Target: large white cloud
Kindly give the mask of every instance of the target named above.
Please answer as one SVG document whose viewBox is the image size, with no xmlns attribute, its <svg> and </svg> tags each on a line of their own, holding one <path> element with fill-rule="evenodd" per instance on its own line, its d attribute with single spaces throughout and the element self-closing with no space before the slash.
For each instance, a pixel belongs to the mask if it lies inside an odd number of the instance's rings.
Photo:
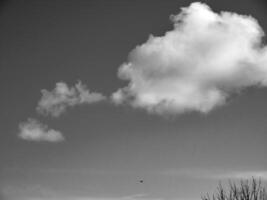
<svg viewBox="0 0 267 200">
<path fill-rule="evenodd" d="M 47 125 L 43 124 L 35 119 L 30 118 L 25 122 L 23 122 L 19 124 L 19 137 L 22 139 L 32 141 L 40 141 L 55 142 L 59 142 L 64 140 L 64 138 L 61 132 L 58 131 L 53 129 L 49 129 Z"/>
<path fill-rule="evenodd" d="M 67 107 L 83 104 L 89 104 L 101 101 L 105 99 L 105 98 L 102 94 L 93 92 L 89 92 L 89 91 L 86 86 L 79 81 L 79 82 L 74 85 L 75 86 L 69 87 L 66 83 L 62 82 L 57 82 L 55 88 L 51 91 L 49 91 L 45 89 L 41 90 L 42 94 L 42 97 L 38 103 L 37 110 L 40 114 L 49 115 L 54 116 L 52 117 L 57 117 L 66 111 Z"/>
<path fill-rule="evenodd" d="M 240 15 L 228 12 L 215 13 L 205 4 L 196 2 L 187 7 L 182 9 L 180 14 L 171 16 L 174 26 L 173 30 L 166 32 L 164 36 L 158 37 L 151 35 L 145 43 L 136 47 L 129 55 L 128 62 L 121 65 L 118 72 L 119 78 L 129 81 L 129 85 L 116 91 L 112 96 L 113 101 L 118 104 L 123 103 L 127 103 L 135 107 L 144 108 L 150 112 L 159 113 L 180 113 L 191 111 L 208 112 L 217 106 L 223 105 L 231 94 L 246 87 L 253 86 L 267 86 L 267 49 L 262 44 L 263 31 L 256 20 L 250 16 Z"/>
</svg>

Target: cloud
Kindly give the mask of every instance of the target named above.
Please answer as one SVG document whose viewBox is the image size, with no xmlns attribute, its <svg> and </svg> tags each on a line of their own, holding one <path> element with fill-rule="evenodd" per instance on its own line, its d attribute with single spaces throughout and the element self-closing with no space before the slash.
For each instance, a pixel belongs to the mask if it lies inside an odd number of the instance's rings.
<svg viewBox="0 0 267 200">
<path fill-rule="evenodd" d="M 31 185 L 17 186 L 9 185 L 3 187 L 2 190 L 5 195 L 8 199 L 17 200 L 164 200 L 161 198 L 153 198 L 146 194 L 137 194 L 126 196 L 122 196 L 114 197 L 112 196 L 96 197 L 84 195 L 72 194 L 73 193 L 65 190 L 56 190 L 39 185 L 29 186 Z"/>
<path fill-rule="evenodd" d="M 38 104 L 37 108 L 36 108 L 38 113 L 45 115 L 50 115 L 54 117 L 58 117 L 59 116 L 66 111 L 67 107 L 72 107 L 76 105 L 86 104 L 90 104 L 104 100 L 105 98 L 102 94 L 89 91 L 86 86 L 79 81 L 79 82 L 74 85 L 75 86 L 69 87 L 66 83 L 62 82 L 57 82 L 55 88 L 51 91 L 49 91 L 45 89 L 41 90 L 42 96 Z"/>
<path fill-rule="evenodd" d="M 62 188 L 54 189 L 48 185 L 36 184 L 30 184 L 26 183 L 20 184 L 15 184 L 3 183 L 0 188 L 0 192 L 8 199 L 17 200 L 163 200 L 163 198 L 152 197 L 150 194 L 139 193 L 127 195 L 101 194 L 97 196 L 92 196 L 81 191 L 74 190 L 69 188 Z"/>
<path fill-rule="evenodd" d="M 228 170 L 224 170 L 216 169 L 218 170 L 190 169 L 168 169 L 170 170 L 163 171 L 162 174 L 164 175 L 171 176 L 184 177 L 188 177 L 200 179 L 213 179 L 217 180 L 232 179 L 250 179 L 253 177 L 257 179 L 260 179 L 264 181 L 267 181 L 267 171 L 265 170 L 255 170 L 245 171 L 239 170 L 241 171 Z"/>
<path fill-rule="evenodd" d="M 16 198 L 12 199 L 15 200 L 164 200 L 161 198 L 150 198 L 136 197 L 132 196 L 134 197 L 102 197 L 104 198 L 98 197 L 88 197 L 64 196 L 63 197 L 59 196 L 60 197 L 34 197 Z M 174 198 L 173 200 L 175 200 Z"/>
<path fill-rule="evenodd" d="M 178 114 L 191 111 L 195 111 L 206 113 L 219 106 L 223 105 L 231 95 L 247 87 L 256 86 L 267 86 L 267 48 L 262 45 L 263 30 L 255 19 L 251 16 L 239 15 L 235 13 L 227 12 L 215 13 L 204 3 L 195 2 L 188 7 L 182 9 L 178 15 L 170 16 L 175 27 L 160 37 L 151 35 L 147 41 L 143 44 L 138 46 L 130 52 L 128 62 L 121 65 L 118 71 L 118 78 L 129 81 L 127 86 L 119 89 L 112 94 L 112 100 L 117 104 L 127 103 L 136 108 L 141 108 L 145 109 L 149 112 L 161 114 L 167 113 Z"/>
<path fill-rule="evenodd" d="M 35 119 L 30 118 L 25 122 L 23 122 L 19 124 L 19 134 L 18 136 L 22 139 L 32 141 L 39 141 L 56 142 L 60 142 L 64 140 L 64 138 L 61 132 L 58 131 L 53 129 L 49 129 L 48 126 L 43 124 Z"/>
<path fill-rule="evenodd" d="M 244 172 L 231 172 L 223 174 L 214 175 L 214 178 L 221 179 L 251 179 L 253 177 L 257 179 L 261 179 L 262 180 L 267 181 L 267 171 L 246 171 Z"/>
</svg>

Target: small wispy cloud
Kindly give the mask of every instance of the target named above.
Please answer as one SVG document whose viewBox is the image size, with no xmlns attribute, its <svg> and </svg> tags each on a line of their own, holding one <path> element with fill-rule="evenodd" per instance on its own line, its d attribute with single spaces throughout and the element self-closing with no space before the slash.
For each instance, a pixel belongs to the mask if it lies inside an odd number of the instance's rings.
<svg viewBox="0 0 267 200">
<path fill-rule="evenodd" d="M 54 117 L 57 117 L 64 113 L 68 107 L 72 107 L 76 105 L 86 104 L 90 104 L 98 102 L 103 100 L 106 98 L 102 94 L 94 92 L 90 92 L 87 88 L 86 85 L 82 84 L 81 81 L 77 81 L 79 82 L 74 85 L 69 87 L 66 83 L 62 82 L 58 82 L 53 90 L 51 91 L 44 89 L 41 90 L 42 96 L 38 104 L 36 109 L 38 113 L 45 115 L 50 115 Z"/>
<path fill-rule="evenodd" d="M 37 120 L 35 119 L 30 118 L 25 122 L 23 122 L 19 124 L 19 135 L 18 133 L 19 138 L 26 140 L 33 141 L 39 141 L 56 142 L 60 142 L 64 140 L 64 138 L 61 132 L 58 131 L 53 129 L 49 129 L 47 125 L 43 124 Z"/>
<path fill-rule="evenodd" d="M 174 25 L 174 29 L 167 32 L 162 36 L 155 36 L 151 35 L 147 41 L 130 52 L 128 62 L 121 65 L 118 71 L 118 78 L 129 81 L 128 86 L 118 89 L 112 96 L 113 101 L 117 104 L 125 103 L 137 108 L 141 108 L 145 109 L 149 112 L 160 114 L 168 113 L 177 114 L 192 111 L 196 111 L 206 113 L 219 106 L 224 105 L 231 94 L 251 86 L 267 86 L 267 47 L 263 45 L 262 38 L 264 34 L 263 30 L 258 23 L 256 19 L 252 17 L 231 12 L 225 12 L 217 13 L 211 10 L 209 6 L 203 3 L 196 2 L 187 7 L 184 7 L 180 13 L 170 17 Z"/>
<path fill-rule="evenodd" d="M 102 197 L 104 198 L 98 197 L 61 197 L 63 198 L 59 197 L 53 198 L 54 197 L 44 198 L 46 197 L 29 198 L 21 199 L 24 200 L 163 200 L 165 199 L 155 198 L 149 198 L 134 196 L 128 196 L 126 197 Z"/>
<path fill-rule="evenodd" d="M 55 117 L 57 117 L 64 113 L 68 107 L 72 107 L 76 105 L 85 104 L 90 104 L 104 100 L 106 97 L 99 93 L 91 92 L 87 89 L 86 85 L 82 84 L 79 80 L 74 86 L 70 87 L 64 82 L 58 82 L 53 90 L 49 91 L 45 89 L 41 90 L 42 96 L 40 100 L 36 109 L 39 114 L 45 115 L 49 115 Z M 38 141 L 59 142 L 64 140 L 63 134 L 59 131 L 50 128 L 46 125 L 35 119 L 29 118 L 28 121 L 19 124 L 19 132 L 18 136 L 22 139 L 32 141 Z"/>
<path fill-rule="evenodd" d="M 93 196 L 89 194 L 85 194 L 84 192 L 78 191 L 71 189 L 67 188 L 63 189 L 55 189 L 47 185 L 35 184 L 29 184 L 25 183 L 20 185 L 16 184 L 2 184 L 0 187 L 0 192 L 6 199 L 11 200 L 68 200 L 164 200 L 163 198 L 153 197 L 149 194 L 145 193 L 138 193 L 126 195 L 114 194 L 101 194 L 97 196 Z"/>
<path fill-rule="evenodd" d="M 102 197 L 100 196 L 95 197 L 93 196 L 80 195 L 76 194 L 74 195 L 69 192 L 70 191 L 60 190 L 53 190 L 53 189 L 38 185 L 26 186 L 22 187 L 14 186 L 6 186 L 1 189 L 3 193 L 7 199 L 18 200 L 163 200 L 163 198 L 159 198 L 151 197 L 147 194 L 136 194 L 125 196 L 115 196 L 114 198 L 114 195 L 110 196 L 106 195 Z"/>
<path fill-rule="evenodd" d="M 182 177 L 192 178 L 201 179 L 212 179 L 216 180 L 233 179 L 249 179 L 253 178 L 260 179 L 264 181 L 267 181 L 267 171 L 265 170 L 255 170 L 245 171 L 239 170 L 241 171 L 229 170 L 222 170 L 218 169 L 216 170 L 196 169 L 170 169 L 163 172 L 161 173 L 164 175 Z"/>
<path fill-rule="evenodd" d="M 152 198 L 139 196 L 135 196 L 117 197 L 88 197 L 70 196 L 60 196 L 56 197 L 35 197 L 17 198 L 13 199 L 16 200 L 165 200 L 161 198 Z M 174 198 L 173 200 L 175 200 Z"/>
<path fill-rule="evenodd" d="M 251 179 L 252 177 L 257 179 L 261 179 L 262 180 L 267 181 L 267 171 L 244 171 L 238 172 L 238 171 L 236 172 L 231 172 L 222 174 L 214 175 L 213 177 L 217 179 Z"/>
</svg>

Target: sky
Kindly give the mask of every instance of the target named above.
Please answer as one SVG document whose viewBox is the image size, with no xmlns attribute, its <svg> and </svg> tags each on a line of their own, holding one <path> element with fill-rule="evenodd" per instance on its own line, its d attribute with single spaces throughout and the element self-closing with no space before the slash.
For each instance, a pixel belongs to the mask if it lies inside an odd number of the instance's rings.
<svg viewBox="0 0 267 200">
<path fill-rule="evenodd" d="M 109 0 L 7 0 L 0 3 L 0 122 L 0 200 L 196 200 L 208 192 L 214 192 L 219 182 L 236 181 L 253 177 L 260 178 L 266 187 L 267 181 L 267 106 L 267 49 L 264 35 L 267 31 L 267 3 L 263 0 L 207 0 L 203 1 L 177 0 Z"/>
</svg>

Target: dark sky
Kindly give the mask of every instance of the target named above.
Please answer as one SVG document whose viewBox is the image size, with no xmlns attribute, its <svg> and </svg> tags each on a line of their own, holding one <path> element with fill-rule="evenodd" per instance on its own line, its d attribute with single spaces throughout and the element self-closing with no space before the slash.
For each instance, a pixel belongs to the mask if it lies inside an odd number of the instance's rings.
<svg viewBox="0 0 267 200">
<path fill-rule="evenodd" d="M 91 200 L 99 199 L 112 200 L 134 195 L 131 199 L 200 199 L 201 194 L 215 190 L 219 180 L 237 173 L 264 172 L 265 180 L 267 176 L 267 132 L 267 90 L 263 88 L 250 88 L 235 96 L 225 105 L 206 114 L 194 112 L 172 117 L 164 117 L 147 113 L 142 110 L 124 106 L 115 106 L 110 103 L 101 103 L 90 106 L 84 105 L 71 108 L 59 118 L 53 119 L 40 116 L 36 113 L 35 108 L 41 96 L 40 90 L 45 88 L 51 90 L 57 81 L 63 81 L 71 85 L 80 80 L 90 88 L 108 96 L 118 88 L 124 86 L 125 82 L 117 78 L 118 67 L 127 60 L 129 52 L 137 45 L 145 42 L 150 34 L 158 36 L 173 28 L 169 16 L 180 12 L 180 7 L 188 6 L 193 1 L 165 0 L 87 0 L 23 0 L 9 0 L 0 4 L 0 88 L 1 92 L 0 109 L 0 188 L 6 199 L 41 200 L 56 199 Z M 267 32 L 267 3 L 263 0 L 207 0 L 205 1 L 215 12 L 229 11 L 252 16 L 258 20 L 262 28 Z M 18 139 L 18 124 L 29 117 L 33 117 L 64 133 L 66 140 L 60 143 L 34 142 Z M 144 183 L 138 183 L 141 178 Z"/>
</svg>

